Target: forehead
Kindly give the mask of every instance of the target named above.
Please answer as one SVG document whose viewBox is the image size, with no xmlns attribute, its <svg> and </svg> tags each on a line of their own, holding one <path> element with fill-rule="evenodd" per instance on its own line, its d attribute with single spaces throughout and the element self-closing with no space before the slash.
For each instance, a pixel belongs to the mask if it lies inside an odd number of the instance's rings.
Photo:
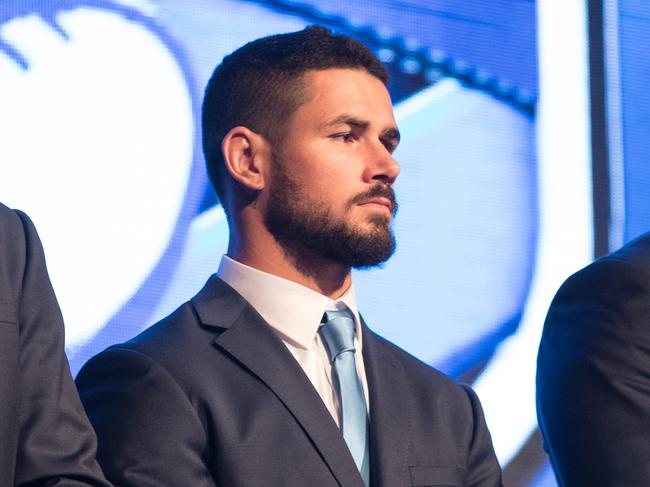
<svg viewBox="0 0 650 487">
<path fill-rule="evenodd" d="M 303 77 L 306 100 L 297 111 L 295 115 L 299 118 L 309 118 L 313 121 L 321 121 L 344 113 L 367 120 L 372 124 L 379 125 L 383 127 L 395 125 L 391 100 L 388 91 L 382 81 L 363 70 L 357 69 L 348 69 L 335 68 L 308 72 Z"/>
</svg>

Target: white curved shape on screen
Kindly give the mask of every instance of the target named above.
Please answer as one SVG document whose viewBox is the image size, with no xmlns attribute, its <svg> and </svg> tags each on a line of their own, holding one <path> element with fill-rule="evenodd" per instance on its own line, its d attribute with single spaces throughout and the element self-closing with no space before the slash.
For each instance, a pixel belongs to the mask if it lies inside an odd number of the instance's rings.
<svg viewBox="0 0 650 487">
<path fill-rule="evenodd" d="M 156 264 L 167 245 L 184 197 L 193 155 L 193 114 L 185 78 L 173 56 L 150 30 L 114 12 L 90 8 L 79 8 L 59 13 L 55 19 L 69 36 L 68 41 L 36 15 L 16 18 L 0 26 L 0 37 L 19 51 L 30 64 L 26 72 L 6 56 L 0 55 L 0 132 L 2 139 L 0 146 L 0 197 L 5 204 L 26 210 L 35 221 L 45 247 L 50 274 L 66 321 L 66 335 L 69 351 L 89 339 L 131 297 Z"/>
<path fill-rule="evenodd" d="M 593 258 L 593 227 L 588 84 L 586 8 L 584 2 L 559 2 L 544 0 L 538 3 L 540 99 L 537 123 L 538 129 L 539 230 L 538 251 L 532 285 L 519 330 L 501 345 L 487 368 L 474 385 L 483 405 L 497 455 L 503 466 L 509 462 L 536 426 L 535 389 L 536 358 L 543 324 L 552 297 L 565 279 Z"/>
<path fill-rule="evenodd" d="M 114 3 L 122 5 L 128 7 L 133 8 L 146 15 L 153 18 L 158 14 L 159 10 L 159 6 L 151 0 L 113 0 Z"/>
</svg>

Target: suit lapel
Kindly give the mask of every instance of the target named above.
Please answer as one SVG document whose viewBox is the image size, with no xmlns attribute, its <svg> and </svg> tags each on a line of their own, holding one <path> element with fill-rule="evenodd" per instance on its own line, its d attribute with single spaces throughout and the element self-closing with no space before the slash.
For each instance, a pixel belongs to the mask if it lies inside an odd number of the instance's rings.
<svg viewBox="0 0 650 487">
<path fill-rule="evenodd" d="M 408 392 L 404 383 L 404 371 L 400 362 L 386 350 L 386 346 L 363 322 L 363 352 L 365 369 L 368 383 L 370 410 L 370 432 L 371 474 L 373 487 L 399 487 L 410 484 L 405 483 L 408 478 L 407 465 L 408 451 L 411 428 L 409 417 L 410 406 Z"/>
<path fill-rule="evenodd" d="M 300 366 L 271 328 L 249 304 L 229 286 L 214 275 L 192 302 L 203 325 L 227 329 L 214 340 L 215 345 L 228 353 L 266 384 L 286 407 L 308 435 L 335 478 L 342 487 L 363 487 L 363 482 L 341 433 L 310 381 Z"/>
</svg>

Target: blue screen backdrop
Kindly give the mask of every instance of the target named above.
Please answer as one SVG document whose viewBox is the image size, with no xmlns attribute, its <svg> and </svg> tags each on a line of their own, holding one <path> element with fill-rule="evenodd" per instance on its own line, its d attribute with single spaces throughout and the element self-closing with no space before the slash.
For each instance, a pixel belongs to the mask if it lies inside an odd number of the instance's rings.
<svg viewBox="0 0 650 487">
<path fill-rule="evenodd" d="M 425 0 L 361 1 L 345 4 L 328 0 L 194 0 L 190 1 L 28 0 L 0 3 L 0 157 L 2 202 L 30 213 L 43 238 L 51 276 L 66 320 L 66 348 L 74 374 L 91 355 L 112 344 L 129 339 L 191 297 L 216 269 L 229 239 L 226 221 L 207 179 L 201 152 L 199 114 L 204 84 L 223 56 L 250 40 L 269 34 L 298 30 L 317 23 L 366 42 L 386 65 L 392 78 L 389 86 L 403 138 L 396 155 L 403 169 L 395 188 L 401 209 L 394 224 L 399 246 L 395 256 L 381 269 L 354 273 L 361 311 L 372 328 L 426 362 L 469 383 L 478 378 L 503 340 L 517 333 L 535 270 L 539 222 L 536 132 L 538 85 L 536 5 L 534 1 Z M 640 185 L 648 165 L 627 163 L 629 223 L 626 236 L 650 227 L 644 207 L 650 193 Z M 528 474 L 517 485 L 554 486 L 538 444 Z M 625 56 L 637 56 L 623 82 L 635 91 L 649 66 L 630 48 Z M 503 467 L 527 460 L 525 448 L 534 432 L 522 436 Z M 647 140 L 635 128 L 625 146 L 629 155 L 647 152 Z M 647 29 L 629 29 L 623 34 L 622 47 L 647 41 Z M 635 117 L 636 127 L 648 127 L 647 111 Z M 489 425 L 495 432 L 508 425 Z"/>
</svg>

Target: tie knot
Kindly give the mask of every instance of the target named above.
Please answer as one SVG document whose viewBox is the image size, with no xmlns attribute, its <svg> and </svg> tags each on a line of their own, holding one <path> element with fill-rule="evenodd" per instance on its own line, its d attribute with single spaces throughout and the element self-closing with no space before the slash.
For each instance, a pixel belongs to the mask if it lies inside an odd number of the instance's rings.
<svg viewBox="0 0 650 487">
<path fill-rule="evenodd" d="M 355 352 L 354 342 L 355 328 L 355 323 L 352 313 L 348 309 L 340 311 L 326 311 L 324 316 L 325 322 L 320 328 L 319 332 L 324 340 L 331 361 L 333 362 L 341 353 L 349 351 Z"/>
</svg>

